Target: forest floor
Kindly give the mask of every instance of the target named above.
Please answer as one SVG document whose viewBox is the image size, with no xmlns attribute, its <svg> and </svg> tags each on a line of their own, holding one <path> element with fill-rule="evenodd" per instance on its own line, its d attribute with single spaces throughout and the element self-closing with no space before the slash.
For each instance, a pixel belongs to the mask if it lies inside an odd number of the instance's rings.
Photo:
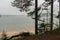
<svg viewBox="0 0 60 40">
<path fill-rule="evenodd" d="M 26 36 L 22 38 L 18 38 L 17 40 L 60 40 L 60 32 L 58 32 L 54 30 L 55 31 L 48 31 L 41 35 L 38 35 Z"/>
</svg>

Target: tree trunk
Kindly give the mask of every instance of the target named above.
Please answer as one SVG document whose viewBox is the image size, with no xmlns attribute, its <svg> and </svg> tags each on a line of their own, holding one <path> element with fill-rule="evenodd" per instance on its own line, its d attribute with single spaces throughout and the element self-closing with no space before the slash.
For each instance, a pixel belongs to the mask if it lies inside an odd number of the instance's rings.
<svg viewBox="0 0 60 40">
<path fill-rule="evenodd" d="M 53 28 L 53 0 L 51 0 L 51 30 L 50 28 L 51 32 Z"/>
<path fill-rule="evenodd" d="M 35 0 L 35 34 L 38 35 L 38 9 L 37 11 L 38 7 L 38 0 Z"/>
<path fill-rule="evenodd" d="M 60 0 L 59 1 L 59 28 L 60 26 Z"/>
</svg>

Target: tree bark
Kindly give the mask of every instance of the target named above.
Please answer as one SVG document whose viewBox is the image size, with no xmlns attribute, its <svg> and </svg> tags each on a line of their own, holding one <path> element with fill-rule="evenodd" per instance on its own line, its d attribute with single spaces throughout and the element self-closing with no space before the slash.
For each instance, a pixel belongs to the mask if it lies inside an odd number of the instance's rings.
<svg viewBox="0 0 60 40">
<path fill-rule="evenodd" d="M 53 0 L 51 0 L 51 30 L 50 28 L 51 32 L 53 28 Z"/>
<path fill-rule="evenodd" d="M 60 0 L 59 1 L 59 28 L 60 26 Z"/>
<path fill-rule="evenodd" d="M 35 0 L 35 34 L 38 35 L 38 9 L 37 11 L 38 7 L 38 0 Z"/>
</svg>

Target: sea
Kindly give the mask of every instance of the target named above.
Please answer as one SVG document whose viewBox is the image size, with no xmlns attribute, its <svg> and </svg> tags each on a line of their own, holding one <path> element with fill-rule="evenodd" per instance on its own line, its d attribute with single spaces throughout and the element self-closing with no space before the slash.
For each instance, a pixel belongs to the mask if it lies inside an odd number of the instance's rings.
<svg viewBox="0 0 60 40">
<path fill-rule="evenodd" d="M 26 15 L 0 15 L 0 33 L 4 31 L 5 31 L 9 34 L 12 34 L 18 32 L 22 32 L 26 31 L 27 32 L 31 32 L 29 31 L 33 32 L 34 28 L 34 19 L 33 19 L 30 17 Z"/>
</svg>

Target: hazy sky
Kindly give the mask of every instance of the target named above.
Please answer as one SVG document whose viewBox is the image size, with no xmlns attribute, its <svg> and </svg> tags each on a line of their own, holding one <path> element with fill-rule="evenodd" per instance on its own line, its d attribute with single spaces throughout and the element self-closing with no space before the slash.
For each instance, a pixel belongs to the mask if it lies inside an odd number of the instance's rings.
<svg viewBox="0 0 60 40">
<path fill-rule="evenodd" d="M 18 14 L 22 15 L 27 13 L 24 13 L 20 12 L 18 8 L 14 7 L 11 6 L 11 2 L 13 2 L 13 0 L 0 0 L 0 14 L 7 15 L 20 15 Z M 38 0 L 38 1 L 39 6 L 42 2 L 43 4 L 43 0 Z M 58 4 L 56 1 L 55 4 L 56 5 L 55 9 L 58 9 L 56 8 Z"/>
<path fill-rule="evenodd" d="M 7 15 L 12 15 L 23 14 L 19 12 L 17 8 L 11 6 L 11 2 L 14 0 L 0 0 L 0 14 L 6 15 L 9 14 Z"/>
<path fill-rule="evenodd" d="M 13 7 L 12 8 L 11 3 L 13 0 L 0 0 L 0 14 L 7 15 L 20 15 L 18 14 L 22 15 L 23 13 L 20 12 L 19 9 L 15 8 L 17 7 Z M 43 0 L 40 1 L 38 0 L 39 4 L 43 2 Z M 24 14 L 25 14 L 25 13 L 24 12 Z"/>
</svg>

